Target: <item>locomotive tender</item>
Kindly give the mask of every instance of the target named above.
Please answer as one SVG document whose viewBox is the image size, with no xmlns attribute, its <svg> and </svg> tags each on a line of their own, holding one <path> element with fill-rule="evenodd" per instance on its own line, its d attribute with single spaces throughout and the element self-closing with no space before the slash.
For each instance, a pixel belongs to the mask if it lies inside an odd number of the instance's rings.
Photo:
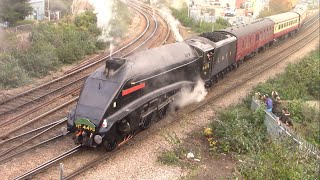
<svg viewBox="0 0 320 180">
<path fill-rule="evenodd" d="M 282 38 L 290 35 L 300 27 L 305 16 L 300 9 L 299 13 L 297 12 L 290 12 L 281 14 L 258 20 L 250 24 L 230 27 L 220 31 L 204 33 L 198 36 L 191 37 L 183 42 L 179 42 L 139 52 L 125 58 L 115 58 L 106 60 L 105 65 L 99 68 L 88 77 L 85 82 L 78 101 L 76 107 L 70 111 L 68 118 L 67 130 L 74 133 L 74 141 L 85 146 L 95 147 L 103 144 L 105 149 L 109 151 L 115 148 L 121 142 L 126 140 L 132 133 L 138 129 L 145 129 L 149 127 L 155 119 L 161 119 L 166 115 L 169 105 L 174 99 L 177 93 L 184 87 L 191 87 L 195 85 L 196 81 L 200 78 L 204 81 L 206 86 L 210 86 L 223 77 L 225 73 L 239 66 L 242 61 L 253 56 L 258 52 L 273 44 L 276 39 Z"/>
</svg>

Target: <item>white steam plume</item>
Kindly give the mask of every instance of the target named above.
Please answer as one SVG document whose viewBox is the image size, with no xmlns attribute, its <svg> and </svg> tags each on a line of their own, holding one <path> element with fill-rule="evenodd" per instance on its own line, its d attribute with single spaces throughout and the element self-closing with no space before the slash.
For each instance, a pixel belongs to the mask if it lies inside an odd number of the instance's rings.
<svg viewBox="0 0 320 180">
<path fill-rule="evenodd" d="M 112 15 L 113 0 L 89 0 L 89 2 L 94 8 L 94 12 L 97 13 L 97 26 L 102 29 L 102 33 L 100 37 L 100 39 L 106 41 L 108 40 L 109 32 L 111 29 L 111 27 L 109 25 Z"/>
<path fill-rule="evenodd" d="M 183 39 L 181 35 L 180 36 L 179 27 L 179 23 L 180 25 L 179 21 L 174 18 L 171 13 L 171 10 L 164 6 L 162 6 L 160 10 L 160 13 L 163 18 L 165 18 L 165 19 L 168 23 L 171 29 L 174 34 L 176 41 L 180 42 L 184 40 Z"/>
<path fill-rule="evenodd" d="M 181 108 L 190 104 L 202 101 L 205 97 L 207 95 L 207 91 L 205 88 L 205 83 L 202 81 L 204 80 L 199 79 L 196 83 L 195 87 L 193 89 L 190 87 L 186 87 L 181 89 L 181 90 L 174 101 L 171 106 L 171 109 Z"/>
<path fill-rule="evenodd" d="M 109 32 L 111 29 L 110 25 L 110 21 L 113 15 L 112 13 L 113 11 L 113 0 L 73 0 L 72 7 L 72 11 L 73 13 L 84 12 L 87 8 L 88 10 L 88 5 L 86 4 L 90 4 L 94 10 L 94 13 L 96 13 L 97 19 L 97 26 L 102 29 L 102 34 L 100 37 L 101 40 L 105 41 L 109 40 Z"/>
<path fill-rule="evenodd" d="M 176 41 L 180 42 L 184 40 L 180 34 L 179 29 L 180 22 L 174 18 L 170 9 L 163 4 L 161 4 L 161 7 L 159 11 L 161 15 L 168 23 L 170 27 L 170 28 L 174 34 Z M 150 4 L 152 7 L 160 2 L 157 0 L 150 0 Z"/>
</svg>

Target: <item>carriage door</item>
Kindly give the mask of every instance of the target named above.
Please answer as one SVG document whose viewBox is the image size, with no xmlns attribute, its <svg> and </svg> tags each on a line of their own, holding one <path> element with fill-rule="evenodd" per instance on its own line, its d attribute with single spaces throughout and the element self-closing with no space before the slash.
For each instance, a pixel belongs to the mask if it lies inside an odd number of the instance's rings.
<svg viewBox="0 0 320 180">
<path fill-rule="evenodd" d="M 201 74 L 202 78 L 203 79 L 205 80 L 210 78 L 210 72 L 211 68 L 210 68 L 213 61 L 213 52 L 209 51 L 211 52 L 207 51 L 209 52 L 205 52 L 205 56 L 203 57 L 202 70 Z"/>
</svg>

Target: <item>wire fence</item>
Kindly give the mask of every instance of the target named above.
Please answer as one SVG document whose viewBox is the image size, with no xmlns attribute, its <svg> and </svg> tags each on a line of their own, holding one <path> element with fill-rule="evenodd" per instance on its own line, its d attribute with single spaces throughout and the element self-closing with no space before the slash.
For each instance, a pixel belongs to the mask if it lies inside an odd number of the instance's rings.
<svg viewBox="0 0 320 180">
<path fill-rule="evenodd" d="M 266 125 L 267 129 L 267 131 L 273 139 L 278 139 L 284 136 L 288 136 L 292 138 L 295 142 L 299 144 L 300 149 L 304 149 L 311 153 L 315 155 L 319 158 L 319 149 L 305 140 L 305 139 L 298 134 L 292 129 L 280 121 L 279 120 L 274 114 L 265 110 L 264 109 L 265 115 L 264 124 Z M 263 103 L 262 105 L 261 100 L 257 100 L 254 96 L 252 99 L 251 105 L 251 109 L 254 110 L 261 108 L 265 109 Z"/>
</svg>

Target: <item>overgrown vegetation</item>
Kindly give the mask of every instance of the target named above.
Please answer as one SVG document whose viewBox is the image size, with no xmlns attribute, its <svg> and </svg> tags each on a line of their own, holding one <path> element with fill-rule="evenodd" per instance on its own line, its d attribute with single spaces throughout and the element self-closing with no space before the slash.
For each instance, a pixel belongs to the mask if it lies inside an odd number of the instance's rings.
<svg viewBox="0 0 320 180">
<path fill-rule="evenodd" d="M 289 99 L 294 100 L 292 99 L 311 100 L 318 100 L 320 96 L 320 81 L 319 70 L 320 56 L 319 51 L 315 51 L 308 56 L 302 59 L 301 63 L 295 64 L 290 64 L 286 70 L 286 73 L 279 75 L 277 78 L 269 80 L 267 83 L 261 84 L 255 89 L 262 93 L 269 93 L 274 90 L 275 90 L 280 94 L 283 99 Z"/>
<path fill-rule="evenodd" d="M 173 16 L 177 18 L 182 24 L 183 26 L 188 27 L 189 27 L 194 31 L 199 33 L 204 32 L 210 32 L 214 30 L 220 30 L 231 26 L 231 24 L 226 20 L 222 18 L 218 18 L 215 23 L 208 22 L 204 21 L 199 21 L 188 17 L 188 9 L 186 5 L 184 7 L 179 10 L 172 8 L 171 8 Z"/>
<path fill-rule="evenodd" d="M 293 141 L 288 139 L 279 143 L 275 142 L 265 143 L 265 148 L 260 151 L 254 152 L 245 158 L 239 167 L 240 174 L 246 179 L 317 179 L 318 175 L 319 167 L 318 163 L 315 157 L 307 154 L 299 150 L 299 148 L 291 143 Z"/>
<path fill-rule="evenodd" d="M 254 151 L 262 149 L 265 142 L 267 138 L 266 135 L 266 129 L 263 123 L 263 111 L 259 111 L 253 112 L 246 107 L 242 105 L 237 106 L 228 108 L 227 110 L 220 112 L 218 117 L 215 121 L 214 119 L 211 127 L 213 130 L 214 137 L 217 142 L 215 145 L 217 152 L 222 152 L 226 153 L 235 152 L 239 154 L 243 154 Z"/>
<path fill-rule="evenodd" d="M 55 70 L 62 64 L 71 63 L 82 58 L 86 55 L 96 52 L 98 48 L 96 45 L 98 36 L 100 35 L 100 31 L 96 26 L 97 20 L 95 14 L 89 11 L 76 17 L 74 22 L 67 19 L 61 21 L 57 23 L 40 23 L 34 27 L 29 37 L 30 43 L 26 48 L 16 49 L 9 52 L 6 55 L 0 56 L 0 62 L 1 64 L 0 69 L 1 73 L 0 82 L 0 86 L 4 88 L 13 87 L 29 82 L 30 79 L 34 77 L 40 77 L 48 74 L 50 71 Z M 15 71 L 13 71 L 8 68 L 15 65 Z"/>
<path fill-rule="evenodd" d="M 320 147 L 320 138 L 318 125 L 319 125 L 319 105 L 310 105 L 305 101 L 319 101 L 320 95 L 320 78 L 319 74 L 320 58 L 320 54 L 318 50 L 313 52 L 308 56 L 302 59 L 300 63 L 291 65 L 288 66 L 285 73 L 278 76 L 277 78 L 269 80 L 268 82 L 261 84 L 256 87 L 256 91 L 260 92 L 263 94 L 269 93 L 274 90 L 278 92 L 282 99 L 289 101 L 285 104 L 290 112 L 293 120 L 296 131 L 300 133 L 311 143 L 319 147 Z"/>
<path fill-rule="evenodd" d="M 17 21 L 22 20 L 31 13 L 33 9 L 28 1 L 29 0 L 0 0 L 0 21 L 4 22 L 8 22 L 9 26 L 13 26 L 15 25 Z"/>
</svg>

